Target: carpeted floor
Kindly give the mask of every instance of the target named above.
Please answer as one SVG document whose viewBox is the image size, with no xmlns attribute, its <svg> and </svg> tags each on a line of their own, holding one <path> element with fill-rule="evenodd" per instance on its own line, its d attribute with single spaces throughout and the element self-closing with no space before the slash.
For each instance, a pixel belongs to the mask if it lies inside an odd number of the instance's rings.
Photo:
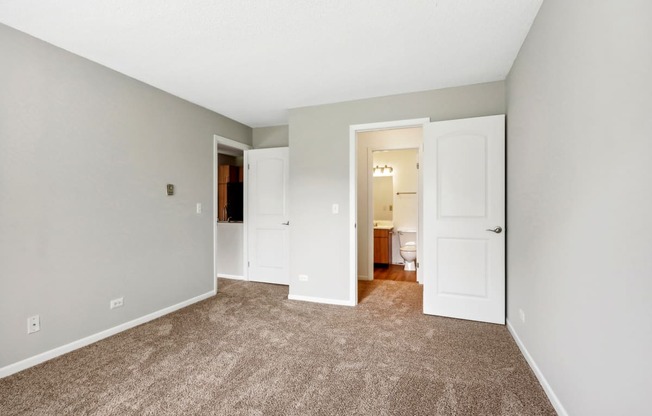
<svg viewBox="0 0 652 416">
<path fill-rule="evenodd" d="M 287 300 L 287 287 L 226 280 L 219 280 L 220 293 L 215 297 L 9 377 L 0 380 L 0 415 L 375 415 L 554 415 L 555 411 L 504 326 L 421 315 L 421 285 L 390 281 L 360 282 L 361 303 L 355 308 L 314 304 Z"/>
</svg>

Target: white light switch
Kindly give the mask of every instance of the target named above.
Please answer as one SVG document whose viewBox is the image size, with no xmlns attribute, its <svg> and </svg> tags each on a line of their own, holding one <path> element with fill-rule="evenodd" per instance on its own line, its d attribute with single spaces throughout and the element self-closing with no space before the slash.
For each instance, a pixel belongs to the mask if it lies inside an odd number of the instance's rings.
<svg viewBox="0 0 652 416">
<path fill-rule="evenodd" d="M 196 212 L 197 214 L 201 214 L 202 212 L 202 205 L 201 203 L 197 203 L 196 206 Z"/>
<path fill-rule="evenodd" d="M 339 212 L 339 204 L 333 204 L 332 207 L 332 213 L 334 214 L 338 214 Z"/>
</svg>

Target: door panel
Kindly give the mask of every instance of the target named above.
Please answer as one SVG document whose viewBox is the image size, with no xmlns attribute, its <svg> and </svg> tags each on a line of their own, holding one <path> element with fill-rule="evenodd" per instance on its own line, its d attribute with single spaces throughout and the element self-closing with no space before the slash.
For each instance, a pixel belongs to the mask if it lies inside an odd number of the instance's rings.
<svg viewBox="0 0 652 416">
<path fill-rule="evenodd" d="M 424 126 L 423 177 L 423 240 L 420 257 L 424 282 L 424 313 L 443 316 L 505 324 L 505 234 L 488 231 L 505 225 L 505 210 L 504 115 L 430 123 Z"/>
<path fill-rule="evenodd" d="M 456 239 L 438 239 L 438 252 L 437 257 L 447 261 L 440 261 L 437 266 L 437 273 L 439 277 L 438 295 L 471 296 L 486 298 L 487 294 L 487 242 L 482 240 Z"/>
<path fill-rule="evenodd" d="M 486 184 L 487 172 L 486 157 L 487 153 L 486 144 L 486 136 L 474 135 L 452 135 L 448 137 L 441 137 L 437 142 L 438 196 L 439 206 L 438 213 L 439 217 L 484 217 L 486 213 Z"/>
<path fill-rule="evenodd" d="M 273 148 L 271 149 L 257 149 L 248 151 L 248 165 L 249 173 L 248 192 L 248 248 L 249 280 L 262 282 L 289 285 L 289 257 L 288 244 L 289 240 L 288 231 L 289 224 L 287 211 L 288 173 L 288 167 L 289 155 L 288 148 Z"/>
</svg>

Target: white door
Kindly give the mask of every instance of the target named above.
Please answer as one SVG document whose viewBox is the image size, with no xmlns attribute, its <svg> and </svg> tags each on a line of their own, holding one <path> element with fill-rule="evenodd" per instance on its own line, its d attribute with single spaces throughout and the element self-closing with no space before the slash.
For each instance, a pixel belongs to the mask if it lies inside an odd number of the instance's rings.
<svg viewBox="0 0 652 416">
<path fill-rule="evenodd" d="M 288 249 L 289 235 L 289 226 L 287 200 L 288 192 L 288 182 L 289 148 L 256 149 L 248 151 L 248 268 L 248 274 L 249 280 L 253 281 L 289 285 L 289 253 Z"/>
<path fill-rule="evenodd" d="M 424 313 L 428 314 L 503 324 L 505 320 L 505 124 L 504 115 L 429 123 L 424 125 L 423 181 L 423 247 L 418 250 L 424 281 Z"/>
</svg>

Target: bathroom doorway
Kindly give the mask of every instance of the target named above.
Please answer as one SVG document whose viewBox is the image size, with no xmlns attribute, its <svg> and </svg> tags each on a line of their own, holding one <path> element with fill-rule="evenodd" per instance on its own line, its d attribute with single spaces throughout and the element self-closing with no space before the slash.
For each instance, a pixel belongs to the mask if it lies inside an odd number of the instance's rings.
<svg viewBox="0 0 652 416">
<path fill-rule="evenodd" d="M 357 305 L 359 295 L 358 286 L 365 288 L 373 275 L 363 265 L 374 258 L 361 247 L 368 232 L 373 232 L 373 221 L 368 211 L 360 208 L 371 182 L 365 169 L 364 149 L 369 150 L 369 143 L 365 147 L 362 139 L 365 133 L 394 135 L 398 131 L 417 127 L 421 128 L 419 183 L 418 196 L 420 209 L 418 223 L 417 250 L 427 254 L 418 256 L 418 277 L 423 283 L 423 313 L 433 315 L 501 324 L 505 323 L 505 229 L 505 115 L 495 115 L 433 122 L 422 119 L 355 125 L 350 125 L 350 179 L 351 201 L 350 221 L 351 227 L 350 240 L 351 254 L 350 269 L 351 295 L 350 304 Z M 362 261 L 359 259 L 365 252 L 368 257 Z"/>
<path fill-rule="evenodd" d="M 373 238 L 370 242 L 373 246 L 373 279 L 388 280 L 417 283 L 416 259 L 418 218 L 418 174 L 419 148 L 409 149 L 389 150 L 385 149 L 372 151 L 372 186 L 368 188 L 371 194 L 368 210 L 373 221 Z"/>
<path fill-rule="evenodd" d="M 364 298 L 364 293 L 368 293 L 368 282 L 376 280 L 390 280 L 415 284 L 419 281 L 417 268 L 418 260 L 418 238 L 420 197 L 419 192 L 419 163 L 423 132 L 421 126 L 412 126 L 356 132 L 356 163 L 357 189 L 356 193 L 357 229 L 357 274 L 361 289 L 359 294 L 360 298 Z"/>
</svg>

